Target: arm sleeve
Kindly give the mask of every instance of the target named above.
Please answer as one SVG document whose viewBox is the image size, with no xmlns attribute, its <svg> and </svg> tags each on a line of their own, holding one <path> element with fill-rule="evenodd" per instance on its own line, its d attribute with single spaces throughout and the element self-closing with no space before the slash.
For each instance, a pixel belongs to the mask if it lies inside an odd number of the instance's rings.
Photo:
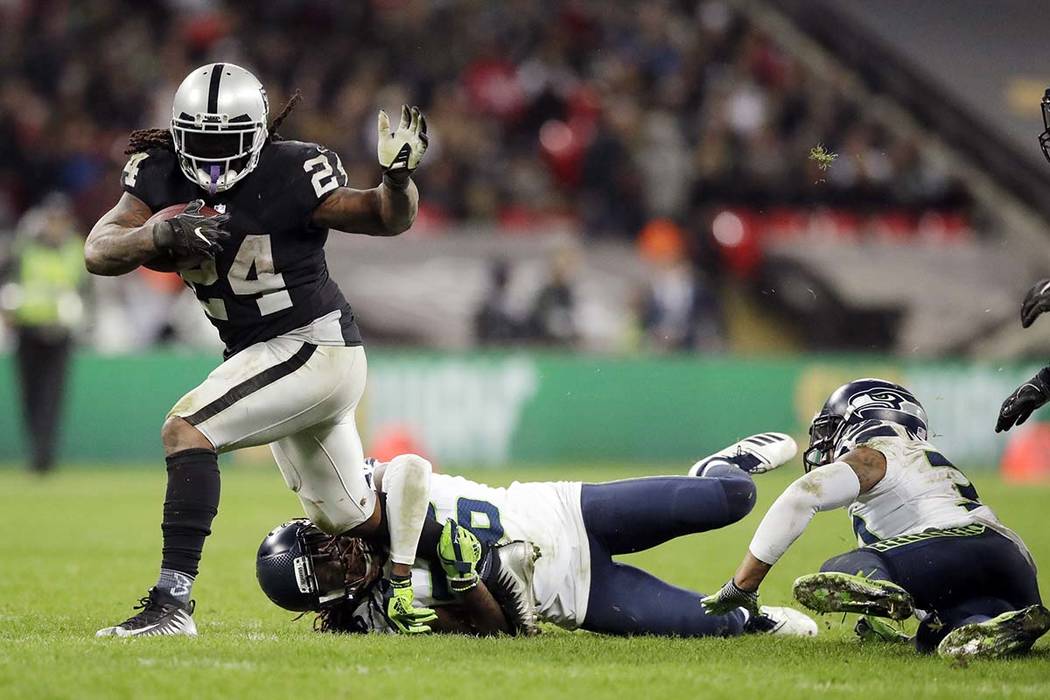
<svg viewBox="0 0 1050 700">
<path fill-rule="evenodd" d="M 400 455 L 387 464 L 383 478 L 383 486 L 386 494 L 387 518 L 390 540 L 390 558 L 393 563 L 412 565 L 416 557 L 417 546 L 427 515 L 430 495 L 431 463 L 417 455 Z"/>
<path fill-rule="evenodd" d="M 756 531 L 749 548 L 752 555 L 766 564 L 773 565 L 802 533 L 816 512 L 830 510 L 846 506 L 853 502 L 859 495 L 860 485 L 857 475 L 849 465 L 843 462 L 835 462 L 811 472 L 795 481 L 774 503 L 767 512 Z"/>
</svg>

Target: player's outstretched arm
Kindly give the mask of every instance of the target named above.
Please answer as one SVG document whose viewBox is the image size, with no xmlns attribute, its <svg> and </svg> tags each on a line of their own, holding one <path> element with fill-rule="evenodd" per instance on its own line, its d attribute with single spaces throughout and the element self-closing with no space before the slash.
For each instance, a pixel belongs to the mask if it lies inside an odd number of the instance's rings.
<svg viewBox="0 0 1050 700">
<path fill-rule="evenodd" d="M 416 215 L 418 204 L 418 191 L 410 177 L 422 160 L 429 142 L 426 120 L 418 108 L 403 105 L 398 127 L 392 131 L 388 115 L 383 110 L 378 113 L 377 157 L 383 172 L 383 182 L 377 187 L 366 191 L 342 187 L 333 192 L 313 213 L 313 222 L 323 227 L 332 228 L 346 232 L 382 236 L 398 235 L 411 227 Z"/>
<path fill-rule="evenodd" d="M 85 243 L 85 264 L 88 271 L 93 274 L 107 276 L 121 275 L 131 271 L 158 254 L 158 250 L 154 242 L 153 226 L 144 226 L 152 214 L 148 206 L 132 194 L 125 192 L 115 206 L 98 220 L 89 234 Z"/>
<path fill-rule="evenodd" d="M 428 624 L 437 618 L 432 609 L 413 606 L 414 597 L 410 570 L 416 558 L 421 536 L 428 513 L 432 467 L 428 461 L 416 455 L 399 455 L 373 473 L 373 483 L 386 494 L 385 503 L 381 500 L 374 515 L 380 515 L 380 508 L 385 509 L 385 517 L 374 518 L 351 531 L 355 535 L 366 537 L 385 534 L 376 532 L 380 522 L 385 522 L 385 533 L 389 538 L 391 595 L 387 601 L 387 616 L 400 632 L 414 634 L 432 631 Z"/>
<path fill-rule="evenodd" d="M 386 182 L 373 189 L 365 190 L 342 187 L 334 191 L 313 213 L 312 221 L 319 226 L 345 232 L 377 236 L 395 236 L 409 229 L 415 219 L 418 203 L 418 190 L 410 179 L 403 189 L 388 186 Z"/>
<path fill-rule="evenodd" d="M 837 461 L 814 470 L 798 479 L 781 494 L 767 512 L 756 531 L 748 551 L 733 577 L 716 593 L 703 599 L 702 603 L 706 611 L 716 614 L 723 614 L 739 607 L 757 611 L 758 588 L 772 567 L 802 533 L 817 512 L 848 506 L 862 493 L 869 492 L 886 474 L 886 463 L 884 455 L 876 450 L 865 447 L 858 447 Z"/>
</svg>

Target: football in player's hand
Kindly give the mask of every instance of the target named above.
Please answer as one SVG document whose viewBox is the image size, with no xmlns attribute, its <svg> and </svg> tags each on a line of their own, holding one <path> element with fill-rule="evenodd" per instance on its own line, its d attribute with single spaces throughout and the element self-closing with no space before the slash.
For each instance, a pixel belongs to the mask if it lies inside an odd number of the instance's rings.
<svg viewBox="0 0 1050 700">
<path fill-rule="evenodd" d="M 208 258 L 202 255 L 189 258 L 177 259 L 166 253 L 161 253 L 143 265 L 149 269 L 160 272 L 175 272 L 199 267 Z M 150 226 L 156 223 L 170 219 L 182 213 L 189 204 L 176 204 L 165 208 L 153 214 L 145 225 Z M 210 207 L 204 206 L 200 213 L 205 216 L 215 216 L 220 213 Z"/>
</svg>

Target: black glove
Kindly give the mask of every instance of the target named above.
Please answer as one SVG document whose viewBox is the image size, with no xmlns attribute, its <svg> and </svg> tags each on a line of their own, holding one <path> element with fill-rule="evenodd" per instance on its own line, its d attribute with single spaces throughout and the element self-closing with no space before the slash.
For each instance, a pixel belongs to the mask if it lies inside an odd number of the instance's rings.
<svg viewBox="0 0 1050 700">
<path fill-rule="evenodd" d="M 230 219 L 228 214 L 207 216 L 200 213 L 205 203 L 200 198 L 189 203 L 182 213 L 156 225 L 153 230 L 154 245 L 159 251 L 177 259 L 200 257 L 214 258 L 221 246 L 231 235 L 221 228 Z"/>
<path fill-rule="evenodd" d="M 1022 304 L 1021 315 L 1021 321 L 1024 328 L 1030 327 L 1038 317 L 1044 312 L 1050 309 L 1050 278 L 1039 280 L 1027 293 Z"/>
<path fill-rule="evenodd" d="M 1007 431 L 1014 426 L 1022 424 L 1034 411 L 1050 400 L 1050 366 L 1041 370 L 1031 379 L 1016 389 L 1002 404 L 995 430 L 997 432 Z"/>
</svg>

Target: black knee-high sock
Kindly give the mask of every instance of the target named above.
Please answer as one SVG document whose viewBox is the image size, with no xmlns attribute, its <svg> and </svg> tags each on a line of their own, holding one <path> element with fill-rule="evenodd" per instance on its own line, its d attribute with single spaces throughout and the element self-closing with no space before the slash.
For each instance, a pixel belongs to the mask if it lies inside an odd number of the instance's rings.
<svg viewBox="0 0 1050 700">
<path fill-rule="evenodd" d="M 166 496 L 163 512 L 162 531 L 163 535 L 162 568 L 184 573 L 193 578 L 197 575 L 205 538 L 210 534 L 212 521 L 216 514 L 220 495 L 220 478 L 216 451 L 206 449 L 189 449 L 169 455 L 166 459 L 168 476 Z"/>
</svg>

